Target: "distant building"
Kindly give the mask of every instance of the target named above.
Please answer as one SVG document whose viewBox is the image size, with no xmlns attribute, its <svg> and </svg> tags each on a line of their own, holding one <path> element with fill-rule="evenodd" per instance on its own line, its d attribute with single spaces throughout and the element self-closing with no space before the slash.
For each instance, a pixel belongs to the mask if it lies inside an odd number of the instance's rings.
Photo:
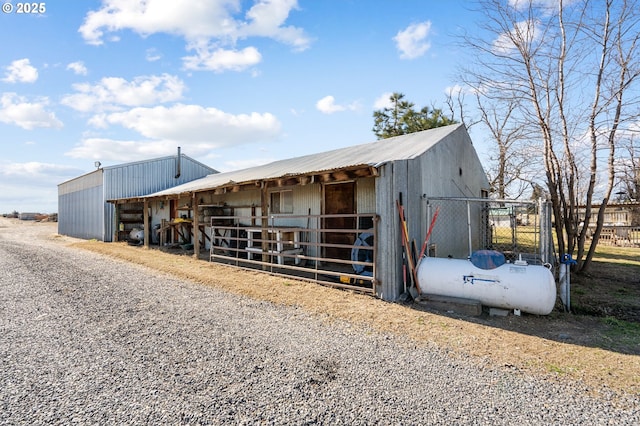
<svg viewBox="0 0 640 426">
<path fill-rule="evenodd" d="M 36 218 L 39 214 L 40 213 L 22 212 L 24 213 L 19 213 L 18 218 L 21 220 L 36 220 Z"/>
<path fill-rule="evenodd" d="M 605 208 L 603 224 L 605 226 L 640 226 L 640 203 L 636 202 L 619 202 L 621 203 L 609 202 Z M 591 211 L 591 226 L 595 226 L 595 217 L 596 219 L 601 205 L 597 204 L 592 206 Z M 584 219 L 586 207 L 582 206 L 579 209 L 579 215 Z"/>
</svg>

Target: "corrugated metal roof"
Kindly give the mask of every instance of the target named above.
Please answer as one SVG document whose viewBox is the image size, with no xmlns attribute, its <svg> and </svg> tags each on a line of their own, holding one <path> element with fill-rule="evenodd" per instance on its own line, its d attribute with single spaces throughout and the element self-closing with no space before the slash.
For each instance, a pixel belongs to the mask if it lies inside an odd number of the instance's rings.
<svg viewBox="0 0 640 426">
<path fill-rule="evenodd" d="M 277 161 L 263 165 L 246 169 L 209 175 L 203 178 L 148 195 L 146 198 L 181 194 L 211 189 L 231 184 L 240 184 L 254 181 L 280 178 L 360 166 L 373 166 L 391 161 L 412 159 L 422 154 L 444 138 L 462 127 L 462 124 L 452 125 L 376 141 L 371 143 L 362 144 L 330 151 Z"/>
</svg>

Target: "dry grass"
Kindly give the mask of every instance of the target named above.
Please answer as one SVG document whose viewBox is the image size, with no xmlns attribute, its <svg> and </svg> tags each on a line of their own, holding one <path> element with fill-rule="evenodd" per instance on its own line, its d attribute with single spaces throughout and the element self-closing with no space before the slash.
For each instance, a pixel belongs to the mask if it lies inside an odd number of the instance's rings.
<svg viewBox="0 0 640 426">
<path fill-rule="evenodd" d="M 606 331 L 606 324 L 598 320 L 579 321 L 572 315 L 559 313 L 550 317 L 526 316 L 477 320 L 473 318 L 458 318 L 424 310 L 417 306 L 388 303 L 369 296 L 320 286 L 316 284 L 244 270 L 155 250 L 129 246 L 124 243 L 104 243 L 92 241 L 72 244 L 76 247 L 100 253 L 214 287 L 229 292 L 284 305 L 296 306 L 328 320 L 346 321 L 361 327 L 408 337 L 418 345 L 431 344 L 448 351 L 454 356 L 473 357 L 479 362 L 487 362 L 521 371 L 526 374 L 542 374 L 560 380 L 580 380 L 596 392 L 604 387 L 634 394 L 640 393 L 640 357 L 635 354 L 627 354 L 595 347 L 590 339 L 599 339 L 598 333 Z M 540 336 L 550 335 L 551 331 L 575 335 L 574 343 Z"/>
<path fill-rule="evenodd" d="M 606 317 L 609 322 L 613 319 L 629 322 L 626 327 L 640 336 L 640 248 L 630 247 L 621 247 L 599 244 L 589 270 L 583 273 L 572 276 L 573 298 L 572 305 L 576 311 L 585 314 Z M 640 354 L 640 341 L 635 341 L 636 354 Z"/>
</svg>

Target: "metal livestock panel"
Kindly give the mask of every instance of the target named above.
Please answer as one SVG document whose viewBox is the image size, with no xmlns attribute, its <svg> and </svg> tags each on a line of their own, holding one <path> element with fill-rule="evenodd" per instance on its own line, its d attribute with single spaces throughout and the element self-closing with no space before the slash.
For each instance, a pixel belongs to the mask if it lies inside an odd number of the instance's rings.
<svg viewBox="0 0 640 426">
<path fill-rule="evenodd" d="M 102 186 L 95 186 L 86 189 L 59 195 L 58 202 L 58 233 L 77 238 L 102 240 L 104 231 L 104 218 Z"/>
</svg>

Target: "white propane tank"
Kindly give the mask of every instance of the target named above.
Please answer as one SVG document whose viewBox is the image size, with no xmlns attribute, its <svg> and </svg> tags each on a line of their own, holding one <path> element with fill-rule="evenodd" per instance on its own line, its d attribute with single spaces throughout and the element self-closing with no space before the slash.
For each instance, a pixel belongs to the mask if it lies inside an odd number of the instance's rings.
<svg viewBox="0 0 640 426">
<path fill-rule="evenodd" d="M 423 294 L 428 294 L 477 300 L 486 306 L 507 309 L 516 309 L 533 314 L 548 315 L 553 310 L 556 300 L 556 286 L 553 275 L 549 269 L 543 266 L 529 265 L 525 262 L 505 263 L 492 269 L 482 269 L 474 265 L 470 260 L 443 258 L 431 258 L 427 257 L 422 259 L 417 272 L 420 289 Z"/>
</svg>

